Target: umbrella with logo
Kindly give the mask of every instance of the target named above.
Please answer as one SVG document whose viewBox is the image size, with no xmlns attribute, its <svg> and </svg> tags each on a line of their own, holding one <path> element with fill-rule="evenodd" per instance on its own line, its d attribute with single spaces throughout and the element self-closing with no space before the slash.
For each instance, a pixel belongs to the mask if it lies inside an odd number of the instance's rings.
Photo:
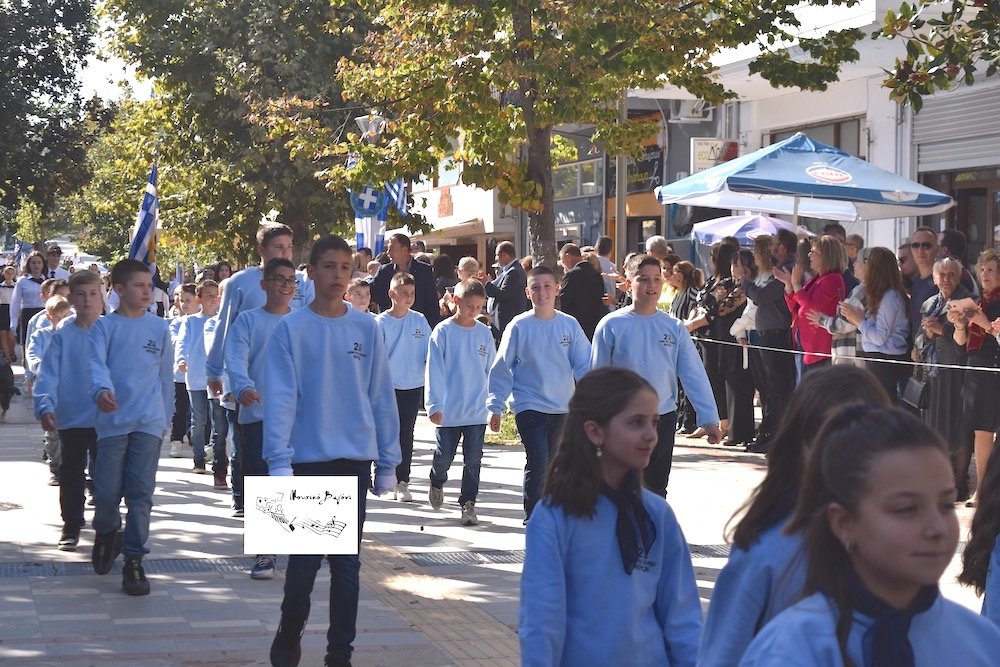
<svg viewBox="0 0 1000 667">
<path fill-rule="evenodd" d="M 941 213 L 954 205 L 951 197 L 875 166 L 836 148 L 816 141 L 800 132 L 782 141 L 656 189 L 657 198 L 661 204 L 675 204 L 755 211 L 846 221 L 881 219 Z"/>
<path fill-rule="evenodd" d="M 775 235 L 779 229 L 787 229 L 799 236 L 812 235 L 809 230 L 780 219 L 757 214 L 759 215 L 746 215 L 728 216 L 696 223 L 692 230 L 695 239 L 700 243 L 707 245 L 711 245 L 726 237 L 735 237 L 742 246 L 750 246 L 755 238 L 761 235 Z"/>
</svg>

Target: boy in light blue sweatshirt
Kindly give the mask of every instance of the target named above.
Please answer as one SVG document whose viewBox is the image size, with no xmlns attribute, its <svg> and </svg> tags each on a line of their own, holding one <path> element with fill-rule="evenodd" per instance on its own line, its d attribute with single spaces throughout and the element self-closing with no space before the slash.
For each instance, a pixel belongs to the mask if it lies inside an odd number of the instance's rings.
<svg viewBox="0 0 1000 667">
<path fill-rule="evenodd" d="M 371 466 L 376 465 L 374 492 L 378 496 L 393 489 L 396 483 L 395 470 L 400 461 L 398 417 L 389 366 L 382 337 L 373 317 L 350 307 L 342 298 L 352 273 L 352 252 L 344 240 L 331 234 L 316 241 L 311 250 L 307 271 L 315 287 L 315 299 L 308 305 L 281 318 L 268 343 L 262 399 L 264 411 L 264 456 L 270 475 L 337 475 L 357 478 L 359 545 L 365 516 L 367 491 L 371 486 Z M 297 664 L 301 656 L 300 638 L 310 611 L 310 594 L 324 555 L 291 555 L 288 560 L 280 626 L 271 647 L 271 663 L 276 665 Z M 358 555 L 330 555 L 330 613 L 326 665 L 349 665 L 355 636 L 358 605 L 360 560 Z"/>
<path fill-rule="evenodd" d="M 423 314 L 412 309 L 415 299 L 415 281 L 412 275 L 400 271 L 392 277 L 388 294 L 392 305 L 391 309 L 377 316 L 376 322 L 382 332 L 387 351 L 399 416 L 400 442 L 402 460 L 396 469 L 397 484 L 394 490 L 395 499 L 404 502 L 412 502 L 412 496 L 408 488 L 410 477 L 415 423 L 423 394 L 424 378 L 429 339 L 431 330 Z"/>
<path fill-rule="evenodd" d="M 486 293 L 482 283 L 474 279 L 467 279 L 457 284 L 452 298 L 457 307 L 456 313 L 436 326 L 431 334 L 426 375 L 427 396 L 426 409 L 430 419 L 436 426 L 436 444 L 430 476 L 429 502 L 435 510 L 443 506 L 443 489 L 461 437 L 463 452 L 463 474 L 459 501 L 462 525 L 477 525 L 475 505 L 479 489 L 480 470 L 486 427 L 489 417 L 486 400 L 489 370 L 497 354 L 491 329 L 476 320 L 486 302 Z"/>
<path fill-rule="evenodd" d="M 626 288 L 634 299 L 631 306 L 614 311 L 599 322 L 594 336 L 592 350 L 592 368 L 610 365 L 627 368 L 637 373 L 653 386 L 659 398 L 658 441 L 649 464 L 644 473 L 644 486 L 658 494 L 665 497 L 670 472 L 675 435 L 677 383 L 679 379 L 697 414 L 698 424 L 707 430 L 709 443 L 716 444 L 721 440 L 718 411 L 702 361 L 684 324 L 675 317 L 657 309 L 656 305 L 662 291 L 663 279 L 660 261 L 650 255 L 638 255 L 630 259 L 626 267 Z"/>
<path fill-rule="evenodd" d="M 51 322 L 44 307 L 39 312 L 32 316 L 28 322 L 25 332 L 24 345 L 24 380 L 28 395 L 32 395 L 36 372 L 41 360 L 41 353 L 35 354 L 33 360 L 29 352 L 32 348 L 31 343 L 32 338 L 38 330 L 50 328 Z M 48 463 L 50 470 L 49 486 L 59 486 L 58 474 L 61 463 L 61 444 L 56 431 L 43 431 L 43 459 Z M 65 298 L 69 296 L 67 280 L 51 278 L 43 281 L 39 287 L 43 307 L 53 295 Z"/>
<path fill-rule="evenodd" d="M 545 473 L 550 456 L 555 453 L 576 382 L 590 369 L 591 346 L 577 320 L 555 309 L 559 285 L 552 270 L 544 266 L 537 266 L 528 274 L 526 291 L 533 309 L 515 317 L 504 331 L 497 355 L 489 374 L 490 430 L 499 431 L 501 418 L 508 396 L 513 398 L 511 406 L 526 455 L 523 489 L 523 499 L 526 523 L 541 496 Z"/>
<path fill-rule="evenodd" d="M 266 295 L 265 306 L 240 313 L 231 325 L 224 352 L 224 360 L 231 390 L 239 405 L 237 420 L 241 436 L 238 440 L 239 476 L 267 476 L 268 469 L 263 457 L 263 407 L 261 396 L 265 382 L 265 370 L 268 342 L 277 324 L 290 310 L 290 302 L 295 293 L 296 279 L 295 268 L 291 261 L 283 258 L 275 258 L 268 261 L 264 268 L 261 286 Z M 274 577 L 275 555 L 262 554 L 257 556 L 249 574 L 254 579 L 270 579 Z M 234 509 L 234 516 L 243 517 L 242 479 L 239 481 L 240 495 L 233 498 L 239 502 Z M 234 476 L 234 490 L 238 484 Z"/>
<path fill-rule="evenodd" d="M 217 313 L 219 298 L 218 284 L 211 280 L 205 280 L 196 287 L 196 301 L 199 311 L 186 316 L 181 324 L 174 351 L 174 361 L 176 370 L 185 374 L 185 382 L 189 396 L 191 415 L 190 437 L 193 450 L 193 474 L 206 474 L 206 430 L 210 422 L 211 413 L 207 388 L 205 330 L 206 322 Z M 225 469 L 221 478 L 225 479 Z"/>
<path fill-rule="evenodd" d="M 119 306 L 113 313 L 96 321 L 91 331 L 90 393 L 99 410 L 95 423 L 98 439 L 94 483 L 95 512 L 93 522 L 96 534 L 91 563 L 98 574 L 107 574 L 119 552 L 125 554 L 122 588 L 128 595 L 148 595 L 149 587 L 141 563 L 149 533 L 150 513 L 161 444 L 169 424 L 173 405 L 173 358 L 168 325 L 164 319 L 147 312 L 153 293 L 151 273 L 143 263 L 129 259 L 116 263 L 111 274 L 113 288 L 119 297 Z M 121 520 L 119 505 L 123 496 L 128 510 L 123 537 L 119 531 Z"/>
<path fill-rule="evenodd" d="M 45 430 L 58 432 L 62 450 L 59 472 L 60 484 L 60 504 L 63 526 L 57 549 L 65 551 L 76 551 L 81 529 L 85 523 L 84 506 L 86 479 L 85 471 L 88 457 L 93 461 L 96 457 L 96 407 L 89 395 L 90 330 L 102 311 L 104 303 L 100 277 L 93 272 L 82 270 L 73 274 L 69 280 L 70 298 L 75 314 L 54 331 L 37 373 L 33 396 L 35 415 Z"/>
<path fill-rule="evenodd" d="M 183 438 L 187 434 L 189 447 L 191 442 L 190 431 L 191 420 L 190 407 L 190 400 L 186 385 L 186 374 L 177 370 L 175 364 L 174 385 L 174 414 L 172 420 L 170 458 L 181 458 L 185 457 Z M 175 305 L 178 314 L 168 321 L 173 347 L 176 351 L 181 327 L 187 315 L 197 312 L 196 295 L 197 286 L 193 283 L 183 283 L 176 288 Z"/>
</svg>

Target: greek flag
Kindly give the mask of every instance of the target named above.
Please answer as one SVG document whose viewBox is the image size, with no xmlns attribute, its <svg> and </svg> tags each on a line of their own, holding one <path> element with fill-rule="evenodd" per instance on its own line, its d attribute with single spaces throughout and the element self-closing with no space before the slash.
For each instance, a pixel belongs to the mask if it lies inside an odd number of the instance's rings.
<svg viewBox="0 0 1000 667">
<path fill-rule="evenodd" d="M 155 262 L 155 237 L 158 214 L 157 177 L 157 163 L 154 161 L 133 232 L 133 236 L 129 251 L 129 258 L 141 261 L 148 265 Z"/>
<path fill-rule="evenodd" d="M 386 188 L 393 204 L 399 212 L 402 217 L 408 214 L 405 184 L 402 178 L 400 178 L 386 184 Z"/>
</svg>

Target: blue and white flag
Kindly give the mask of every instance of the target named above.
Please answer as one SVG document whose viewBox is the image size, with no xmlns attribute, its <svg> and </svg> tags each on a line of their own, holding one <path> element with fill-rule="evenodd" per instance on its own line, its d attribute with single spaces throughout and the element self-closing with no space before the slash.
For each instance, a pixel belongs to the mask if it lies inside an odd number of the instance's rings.
<svg viewBox="0 0 1000 667">
<path fill-rule="evenodd" d="M 159 209 L 157 191 L 157 163 L 154 161 L 134 228 L 128 258 L 141 261 L 148 265 L 155 263 L 156 229 Z"/>
<path fill-rule="evenodd" d="M 388 205 L 392 203 L 402 216 L 406 216 L 408 212 L 405 183 L 401 178 L 386 184 L 384 188 L 377 188 L 369 184 L 359 192 L 349 191 L 351 204 L 355 213 L 356 241 L 356 248 L 369 247 L 377 257 L 385 248 L 385 235 Z M 346 166 L 348 170 L 357 164 L 357 156 L 352 153 L 348 155 Z"/>
</svg>

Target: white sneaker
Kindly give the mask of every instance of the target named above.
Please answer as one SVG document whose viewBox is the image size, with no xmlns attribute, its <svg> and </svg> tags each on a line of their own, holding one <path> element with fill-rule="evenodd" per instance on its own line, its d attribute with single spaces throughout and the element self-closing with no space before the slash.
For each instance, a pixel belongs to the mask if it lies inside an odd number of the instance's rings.
<svg viewBox="0 0 1000 667">
<path fill-rule="evenodd" d="M 206 464 L 212 464 L 214 457 L 214 452 L 212 447 L 210 444 L 206 444 L 205 449 L 205 456 Z"/>
<path fill-rule="evenodd" d="M 467 501 L 462 507 L 461 524 L 467 526 L 478 525 L 478 519 L 475 510 L 475 504 L 471 501 Z"/>
<path fill-rule="evenodd" d="M 172 458 L 182 458 L 186 455 L 182 448 L 184 447 L 183 442 L 178 440 L 173 440 L 175 441 L 171 441 L 170 446 L 169 456 Z"/>
<path fill-rule="evenodd" d="M 395 499 L 402 502 L 412 502 L 412 496 L 408 489 L 408 482 L 399 482 L 395 485 L 394 494 Z"/>
</svg>

